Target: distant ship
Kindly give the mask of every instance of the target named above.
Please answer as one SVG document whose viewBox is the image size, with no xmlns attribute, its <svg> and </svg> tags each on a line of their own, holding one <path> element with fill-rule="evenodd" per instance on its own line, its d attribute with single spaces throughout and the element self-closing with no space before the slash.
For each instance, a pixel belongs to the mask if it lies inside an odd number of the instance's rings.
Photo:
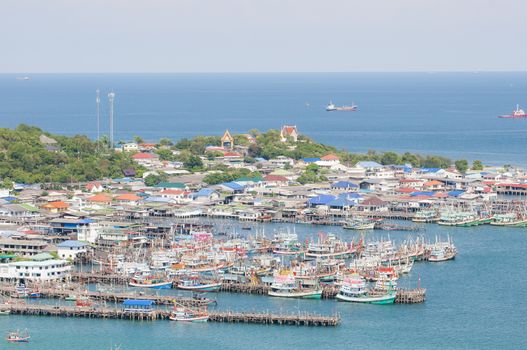
<svg viewBox="0 0 527 350">
<path fill-rule="evenodd" d="M 527 113 L 517 105 L 516 108 L 517 109 L 513 111 L 511 115 L 503 115 L 497 117 L 499 118 L 507 118 L 511 119 L 520 118 L 527 118 Z"/>
<path fill-rule="evenodd" d="M 25 77 L 19 77 L 15 78 L 18 80 L 22 80 L 27 81 L 25 80 L 29 80 L 31 79 L 27 76 L 23 76 Z"/>
<path fill-rule="evenodd" d="M 335 105 L 330 101 L 328 105 L 326 107 L 326 111 L 356 111 L 358 106 L 353 103 L 352 104 L 351 106 L 337 106 Z"/>
</svg>

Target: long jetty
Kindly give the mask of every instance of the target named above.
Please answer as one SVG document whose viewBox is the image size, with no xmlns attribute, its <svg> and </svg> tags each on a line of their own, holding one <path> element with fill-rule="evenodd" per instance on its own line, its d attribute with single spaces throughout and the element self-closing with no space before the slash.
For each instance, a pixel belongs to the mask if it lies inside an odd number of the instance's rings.
<svg viewBox="0 0 527 350">
<path fill-rule="evenodd" d="M 171 310 L 166 310 L 156 309 L 147 311 L 133 312 L 124 309 L 101 307 L 85 307 L 26 304 L 18 303 L 16 304 L 6 304 L 0 305 L 0 311 L 20 315 L 68 317 L 100 318 L 113 319 L 146 320 L 144 321 L 163 320 L 168 320 L 171 313 Z M 312 326 L 336 326 L 340 324 L 340 315 L 328 316 L 324 316 L 310 313 L 288 314 L 260 313 L 246 312 L 216 311 L 214 312 L 209 312 L 209 322 L 266 324 L 283 325 Z"/>
<path fill-rule="evenodd" d="M 207 300 L 191 298 L 187 297 L 164 295 L 166 296 L 143 294 L 120 292 L 122 293 L 112 292 L 113 293 L 86 290 L 82 291 L 78 291 L 71 289 L 43 288 L 39 288 L 38 291 L 43 298 L 56 299 L 66 299 L 69 295 L 74 295 L 77 297 L 84 297 L 95 300 L 118 303 L 128 299 L 135 299 L 150 300 L 159 305 L 172 305 L 176 303 L 186 306 L 191 306 L 195 307 L 199 306 L 203 306 L 207 304 Z M 0 293 L 7 295 L 12 295 L 15 291 L 15 287 L 8 285 L 0 285 Z"/>
</svg>

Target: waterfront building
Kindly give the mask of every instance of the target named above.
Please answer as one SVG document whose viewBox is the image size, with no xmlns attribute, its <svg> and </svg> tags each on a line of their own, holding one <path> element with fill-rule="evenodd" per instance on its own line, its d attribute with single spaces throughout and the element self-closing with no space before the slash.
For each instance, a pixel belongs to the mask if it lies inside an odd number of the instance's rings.
<svg viewBox="0 0 527 350">
<path fill-rule="evenodd" d="M 60 258 L 64 259 L 68 259 L 75 260 L 78 256 L 82 254 L 86 254 L 88 245 L 87 243 L 75 240 L 67 240 L 57 245 L 57 253 Z"/>
<path fill-rule="evenodd" d="M 53 259 L 47 254 L 43 254 L 40 259 L 28 261 L 16 261 L 0 264 L 0 281 L 23 281 L 44 282 L 64 279 L 70 274 L 71 267 L 65 260 Z"/>
<path fill-rule="evenodd" d="M 38 254 L 42 252 L 48 245 L 45 241 L 37 240 L 20 239 L 6 238 L 0 238 L 0 253 L 7 253 L 14 254 L 21 257 L 30 257 Z"/>
</svg>

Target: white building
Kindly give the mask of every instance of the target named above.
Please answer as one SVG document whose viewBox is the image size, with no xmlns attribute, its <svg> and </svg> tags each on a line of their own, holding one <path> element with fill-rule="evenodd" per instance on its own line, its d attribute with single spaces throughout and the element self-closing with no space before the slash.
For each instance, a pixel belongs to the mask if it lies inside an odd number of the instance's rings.
<svg viewBox="0 0 527 350">
<path fill-rule="evenodd" d="M 61 243 L 57 245 L 57 252 L 59 257 L 63 259 L 69 259 L 74 260 L 80 254 L 86 254 L 88 245 L 86 243 L 74 240 L 69 240 Z"/>
<path fill-rule="evenodd" d="M 135 152 L 139 151 L 139 146 L 137 143 L 133 142 L 129 143 L 127 143 L 122 145 L 122 147 L 123 151 L 128 152 Z"/>
<path fill-rule="evenodd" d="M 40 282 L 58 280 L 62 279 L 68 276 L 71 269 L 71 266 L 64 260 L 49 259 L 51 260 L 33 261 L 22 261 L 0 264 L 0 280 L 29 280 L 35 282 Z"/>
</svg>

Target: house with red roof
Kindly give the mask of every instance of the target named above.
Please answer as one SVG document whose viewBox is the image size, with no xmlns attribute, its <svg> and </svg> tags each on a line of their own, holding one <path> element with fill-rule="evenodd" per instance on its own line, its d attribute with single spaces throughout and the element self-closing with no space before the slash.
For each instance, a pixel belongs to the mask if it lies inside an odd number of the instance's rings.
<svg viewBox="0 0 527 350">
<path fill-rule="evenodd" d="M 275 186 L 279 187 L 280 186 L 287 186 L 289 183 L 289 179 L 284 176 L 278 175 L 271 175 L 271 174 L 264 177 L 263 180 L 265 186 L 269 186 L 273 187 Z"/>
<path fill-rule="evenodd" d="M 443 182 L 436 180 L 430 180 L 432 181 L 425 182 L 423 185 L 423 189 L 427 190 L 428 191 L 442 190 L 445 188 L 445 184 Z"/>
<path fill-rule="evenodd" d="M 281 130 L 280 134 L 281 140 L 282 142 L 286 142 L 288 138 L 290 138 L 295 142 L 297 142 L 298 138 L 298 133 L 297 126 L 284 125 Z"/>
<path fill-rule="evenodd" d="M 190 191 L 179 189 L 165 189 L 159 192 L 159 196 L 163 198 L 166 198 L 175 203 L 181 203 L 191 201 L 190 195 L 191 193 Z"/>
<path fill-rule="evenodd" d="M 40 207 L 53 213 L 58 213 L 66 211 L 69 208 L 69 204 L 63 201 L 53 201 L 45 204 Z"/>
<path fill-rule="evenodd" d="M 145 166 L 150 166 L 158 164 L 160 164 L 158 155 L 153 153 L 140 152 L 133 155 L 132 154 L 132 159 L 139 164 Z"/>
<path fill-rule="evenodd" d="M 127 205 L 138 205 L 140 200 L 142 198 L 132 193 L 127 193 L 116 196 L 114 199 L 118 202 L 116 203 Z"/>
<path fill-rule="evenodd" d="M 89 182 L 85 187 L 86 190 L 91 193 L 98 193 L 103 191 L 104 189 L 101 183 L 99 182 Z"/>
<path fill-rule="evenodd" d="M 320 158 L 320 160 L 316 162 L 317 165 L 325 167 L 331 167 L 340 164 L 340 158 L 334 154 L 328 154 Z"/>
</svg>

